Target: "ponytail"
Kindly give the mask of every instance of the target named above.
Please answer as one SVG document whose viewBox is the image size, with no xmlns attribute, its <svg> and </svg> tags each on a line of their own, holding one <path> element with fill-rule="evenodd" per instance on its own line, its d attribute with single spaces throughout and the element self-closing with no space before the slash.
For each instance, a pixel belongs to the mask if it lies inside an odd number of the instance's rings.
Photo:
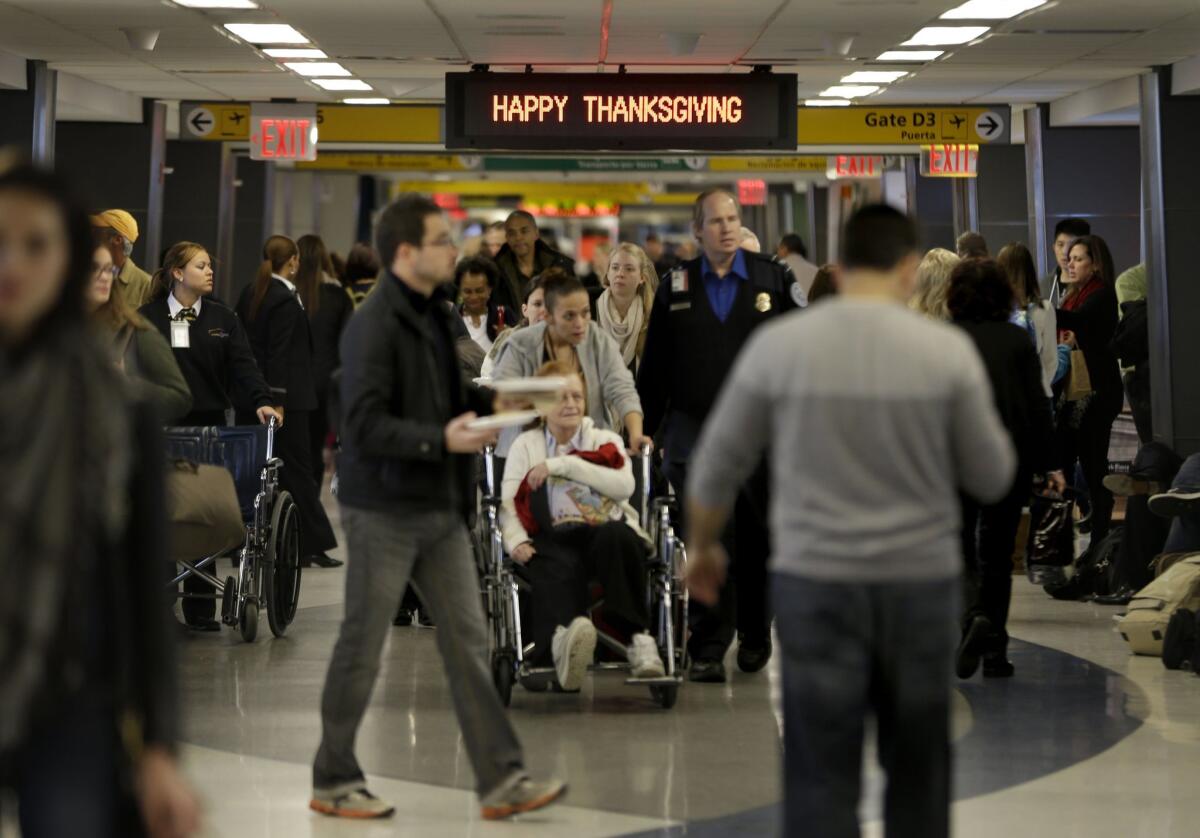
<svg viewBox="0 0 1200 838">
<path fill-rule="evenodd" d="M 268 238 L 263 247 L 263 259 L 257 271 L 254 293 L 249 312 L 249 322 L 255 320 L 272 281 L 272 275 L 281 269 L 290 259 L 298 254 L 297 244 L 288 237 L 276 235 Z"/>
</svg>

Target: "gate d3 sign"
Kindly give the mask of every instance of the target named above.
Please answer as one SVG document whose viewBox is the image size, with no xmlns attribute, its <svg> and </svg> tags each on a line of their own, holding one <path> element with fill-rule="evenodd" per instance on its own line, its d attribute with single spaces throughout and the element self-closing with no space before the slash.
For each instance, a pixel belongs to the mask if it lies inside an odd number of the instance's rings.
<svg viewBox="0 0 1200 838">
<path fill-rule="evenodd" d="M 313 161 L 317 156 L 318 128 L 316 104 L 253 104 L 251 108 L 250 131 L 250 158 L 256 160 Z"/>
</svg>

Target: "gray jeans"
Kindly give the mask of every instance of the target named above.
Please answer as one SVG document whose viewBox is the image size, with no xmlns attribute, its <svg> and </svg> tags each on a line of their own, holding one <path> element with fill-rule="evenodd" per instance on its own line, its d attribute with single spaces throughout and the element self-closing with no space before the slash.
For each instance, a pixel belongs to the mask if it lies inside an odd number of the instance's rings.
<svg viewBox="0 0 1200 838">
<path fill-rule="evenodd" d="M 829 583 L 778 573 L 773 576 L 772 587 L 783 672 L 785 716 L 785 774 L 784 835 L 814 838 L 857 838 L 864 722 L 868 714 L 876 716 L 879 761 L 887 776 L 884 819 L 887 838 L 946 838 L 949 834 L 951 775 L 950 724 L 951 669 L 960 599 L 957 581 L 865 584 Z"/>
<path fill-rule="evenodd" d="M 437 626 L 436 635 L 456 713 L 481 797 L 498 788 L 517 773 L 523 773 L 523 752 L 491 680 L 486 629 L 478 580 L 467 530 L 460 516 L 448 512 L 410 511 L 379 512 L 341 506 L 348 551 L 344 617 L 326 679 L 322 700 L 322 741 L 313 766 L 314 788 L 329 789 L 364 779 L 354 752 L 354 741 L 379 671 L 382 650 L 407 584 L 412 580 Z"/>
</svg>

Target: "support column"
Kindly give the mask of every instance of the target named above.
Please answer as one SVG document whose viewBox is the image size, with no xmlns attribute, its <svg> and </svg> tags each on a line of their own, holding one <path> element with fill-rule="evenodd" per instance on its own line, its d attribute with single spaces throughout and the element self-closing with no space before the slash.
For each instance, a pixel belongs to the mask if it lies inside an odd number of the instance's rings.
<svg viewBox="0 0 1200 838">
<path fill-rule="evenodd" d="M 218 193 L 216 253 L 217 264 L 221 269 L 217 275 L 215 291 L 220 299 L 225 301 L 231 306 L 236 305 L 236 294 L 239 289 L 239 280 L 234 274 L 233 248 L 235 224 L 237 161 L 231 143 L 221 143 L 218 185 Z"/>
<path fill-rule="evenodd" d="M 1045 187 L 1043 141 L 1043 120 L 1039 106 L 1023 111 L 1024 124 L 1029 246 L 1039 273 L 1044 274 L 1052 271 L 1054 258 L 1049 248 L 1046 221 Z"/>
<path fill-rule="evenodd" d="M 153 267 L 159 265 L 158 258 L 163 248 L 163 211 L 165 186 L 167 106 L 165 102 L 153 102 L 150 111 L 150 151 L 149 184 L 146 225 L 142 235 L 144 242 L 144 258 L 146 264 Z"/>
<path fill-rule="evenodd" d="M 263 175 L 264 179 L 263 200 L 263 217 L 262 221 L 264 237 L 275 234 L 276 187 L 281 175 L 277 165 L 273 162 L 265 162 Z"/>
<path fill-rule="evenodd" d="M 977 183 L 976 178 L 953 178 L 952 183 L 952 196 L 954 235 L 956 239 L 965 232 L 972 231 L 979 232 L 979 207 Z"/>
<path fill-rule="evenodd" d="M 1194 140 L 1200 130 L 1200 102 L 1189 96 L 1171 96 L 1171 68 L 1167 67 L 1142 75 L 1140 91 L 1140 141 L 1143 190 L 1142 221 L 1148 283 L 1149 355 L 1154 437 L 1185 456 L 1200 452 L 1200 390 L 1195 385 L 1195 359 L 1200 356 L 1200 331 L 1195 328 L 1196 311 L 1200 311 L 1200 283 L 1196 282 L 1193 258 L 1195 231 L 1200 223 L 1200 195 L 1194 188 L 1193 178 L 1179 174 L 1193 172 Z"/>
<path fill-rule="evenodd" d="M 54 167 L 57 90 L 57 72 L 49 68 L 47 62 L 40 61 L 31 61 L 33 94 L 33 122 L 32 155 L 34 162 L 47 167 Z"/>
</svg>

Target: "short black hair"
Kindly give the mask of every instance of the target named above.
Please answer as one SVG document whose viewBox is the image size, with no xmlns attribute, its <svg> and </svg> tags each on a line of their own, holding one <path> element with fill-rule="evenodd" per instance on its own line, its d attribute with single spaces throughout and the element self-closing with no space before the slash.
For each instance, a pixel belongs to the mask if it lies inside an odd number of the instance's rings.
<svg viewBox="0 0 1200 838">
<path fill-rule="evenodd" d="M 482 256 L 469 257 L 459 261 L 455 269 L 454 284 L 461 289 L 462 281 L 466 274 L 482 275 L 486 278 L 489 288 L 495 289 L 499 276 L 499 269 L 492 260 Z"/>
<path fill-rule="evenodd" d="M 352 247 L 347 256 L 343 272 L 343 278 L 346 283 L 351 283 L 365 279 L 377 279 L 381 269 L 380 261 L 374 248 L 370 244 L 359 242 Z"/>
<path fill-rule="evenodd" d="M 979 233 L 975 231 L 966 231 L 959 236 L 956 241 L 956 253 L 962 259 L 975 259 L 988 258 L 989 252 L 985 238 Z"/>
<path fill-rule="evenodd" d="M 534 226 L 535 229 L 539 229 L 535 218 L 530 212 L 523 210 L 515 210 L 508 215 L 503 223 L 503 226 L 507 226 L 508 222 L 516 218 L 524 219 Z"/>
<path fill-rule="evenodd" d="M 918 249 L 919 238 L 915 224 L 904 214 L 887 204 L 869 204 L 855 211 L 846 222 L 841 243 L 840 263 L 846 269 L 871 269 L 884 271 L 893 269 Z"/>
<path fill-rule="evenodd" d="M 1073 238 L 1083 237 L 1091 234 L 1091 229 L 1090 224 L 1087 220 L 1080 218 L 1065 218 L 1056 223 L 1054 230 L 1054 238 L 1057 239 L 1059 235 L 1065 234 Z"/>
<path fill-rule="evenodd" d="M 1014 303 L 1014 293 L 1005 273 L 993 259 L 968 259 L 960 262 L 951 273 L 947 298 L 947 306 L 953 320 L 979 322 L 1007 322 L 1013 313 Z"/>
<path fill-rule="evenodd" d="M 562 268 L 552 267 L 543 272 L 539 275 L 544 291 L 545 309 L 552 314 L 559 299 L 581 291 L 586 293 L 586 288 L 578 277 Z"/>
<path fill-rule="evenodd" d="M 787 233 L 780 239 L 780 246 L 790 253 L 795 253 L 806 259 L 808 255 L 807 250 L 802 238 L 797 233 Z"/>
<path fill-rule="evenodd" d="M 417 247 L 421 246 L 425 231 L 425 220 L 428 216 L 441 214 L 441 210 L 429 197 L 416 193 L 406 193 L 395 200 L 383 210 L 376 225 L 375 238 L 378 256 L 385 267 L 390 267 L 399 246 L 406 243 Z"/>
</svg>

